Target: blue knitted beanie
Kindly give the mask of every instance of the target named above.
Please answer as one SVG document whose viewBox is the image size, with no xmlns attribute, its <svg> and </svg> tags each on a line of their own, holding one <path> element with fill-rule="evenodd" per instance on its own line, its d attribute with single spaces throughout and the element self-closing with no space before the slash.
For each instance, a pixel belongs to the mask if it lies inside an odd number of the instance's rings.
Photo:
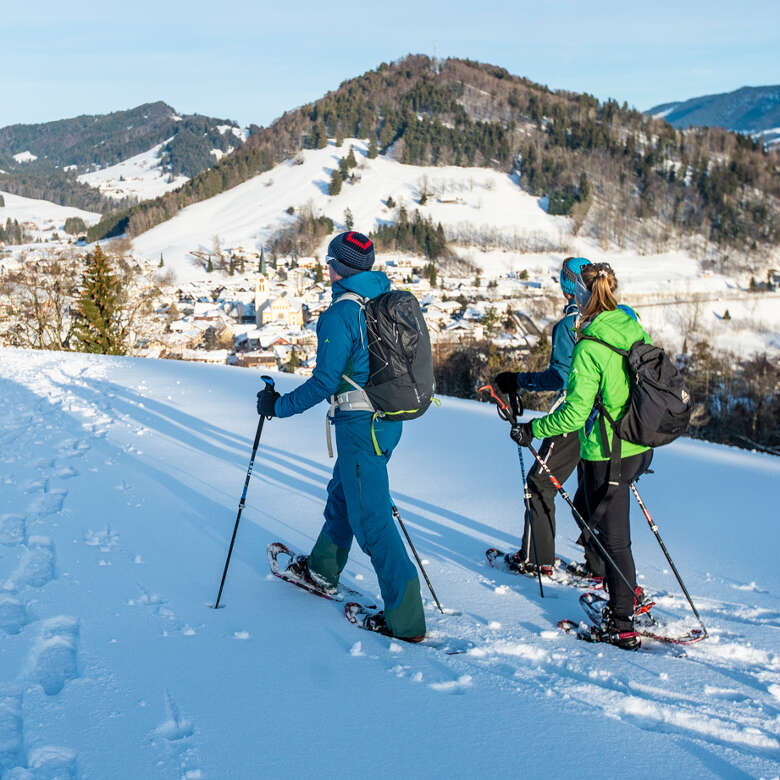
<svg viewBox="0 0 780 780">
<path fill-rule="evenodd" d="M 375 260 L 375 252 L 373 242 L 362 233 L 352 231 L 335 236 L 329 243 L 327 254 L 327 261 L 339 275 L 345 277 L 364 271 L 370 270 Z"/>
</svg>

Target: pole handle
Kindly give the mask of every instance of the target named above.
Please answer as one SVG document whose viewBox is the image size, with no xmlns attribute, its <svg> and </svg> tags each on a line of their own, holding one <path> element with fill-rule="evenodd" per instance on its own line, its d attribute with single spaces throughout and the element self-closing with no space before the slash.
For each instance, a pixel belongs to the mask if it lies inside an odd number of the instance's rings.
<svg viewBox="0 0 780 780">
<path fill-rule="evenodd" d="M 273 378 L 267 375 L 262 375 L 261 378 L 272 390 L 275 389 L 275 382 Z"/>
</svg>

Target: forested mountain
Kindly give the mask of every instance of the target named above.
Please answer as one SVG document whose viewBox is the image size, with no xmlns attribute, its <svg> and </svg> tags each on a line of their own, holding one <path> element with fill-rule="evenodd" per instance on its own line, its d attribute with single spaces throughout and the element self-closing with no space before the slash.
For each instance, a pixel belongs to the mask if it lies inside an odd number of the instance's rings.
<svg viewBox="0 0 780 780">
<path fill-rule="evenodd" d="M 162 150 L 161 163 L 164 170 L 172 175 L 194 176 L 215 163 L 213 151 L 227 152 L 243 143 L 241 133 L 234 122 L 198 115 L 179 115 L 164 102 L 156 102 L 104 115 L 87 115 L 40 124 L 8 126 L 0 129 L 0 189 L 28 197 L 43 198 L 61 204 L 102 211 L 117 207 L 115 202 L 108 202 L 95 190 L 75 180 L 80 173 L 112 165 L 168 141 Z"/>
<path fill-rule="evenodd" d="M 682 129 L 694 126 L 720 127 L 745 133 L 756 133 L 773 130 L 780 135 L 780 85 L 773 86 L 744 87 L 728 93 L 700 96 L 684 101 L 661 104 L 648 110 L 647 114 L 661 117 L 674 126 Z"/>
<path fill-rule="evenodd" d="M 533 194 L 549 196 L 550 212 L 573 215 L 577 228 L 620 245 L 632 240 L 660 249 L 672 242 L 700 247 L 714 246 L 726 251 L 773 246 L 780 238 L 777 218 L 780 214 L 780 179 L 777 156 L 765 152 L 757 141 L 713 127 L 685 131 L 612 100 L 602 103 L 590 95 L 551 90 L 494 66 L 455 58 L 438 62 L 416 54 L 345 82 L 316 102 L 288 112 L 267 128 L 258 128 L 243 146 L 175 191 L 106 217 L 90 234 L 93 239 L 126 232 L 132 237 L 169 218 L 182 208 L 231 188 L 297 152 L 302 147 L 324 147 L 328 137 L 356 137 L 370 139 L 370 154 L 380 150 L 404 162 L 428 165 L 489 166 L 517 174 L 519 184 Z"/>
</svg>

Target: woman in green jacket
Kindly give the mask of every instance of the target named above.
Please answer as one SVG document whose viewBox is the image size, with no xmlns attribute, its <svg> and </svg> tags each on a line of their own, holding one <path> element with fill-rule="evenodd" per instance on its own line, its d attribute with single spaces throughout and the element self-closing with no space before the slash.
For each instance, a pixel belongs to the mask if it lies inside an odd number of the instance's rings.
<svg viewBox="0 0 780 780">
<path fill-rule="evenodd" d="M 650 448 L 615 438 L 610 425 L 593 424 L 597 396 L 612 419 L 618 420 L 628 408 L 630 380 L 624 358 L 605 345 L 581 337 L 591 336 L 618 348 L 628 350 L 638 339 L 650 343 L 649 337 L 633 316 L 618 306 L 615 297 L 617 281 L 609 263 L 598 263 L 581 267 L 576 284 L 576 298 L 580 312 L 580 321 L 576 329 L 578 334 L 567 384 L 565 402 L 553 412 L 543 417 L 513 427 L 512 438 L 521 446 L 528 446 L 534 437 L 541 439 L 579 430 L 580 451 L 584 464 L 585 497 L 588 508 L 588 525 L 595 529 L 601 543 L 631 585 L 631 590 L 611 565 L 605 566 L 609 600 L 604 617 L 602 639 L 625 649 L 637 649 L 640 643 L 633 629 L 633 618 L 636 576 L 631 548 L 629 518 L 629 483 L 647 470 L 653 455 Z M 610 485 L 610 454 L 612 445 L 621 447 L 620 477 L 618 485 Z M 610 441 L 602 442 L 602 427 Z"/>
</svg>

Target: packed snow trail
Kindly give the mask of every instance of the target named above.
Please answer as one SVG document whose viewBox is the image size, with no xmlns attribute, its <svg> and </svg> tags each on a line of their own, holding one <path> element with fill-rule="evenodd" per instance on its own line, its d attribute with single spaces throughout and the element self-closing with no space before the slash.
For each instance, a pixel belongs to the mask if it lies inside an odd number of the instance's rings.
<svg viewBox="0 0 780 780">
<path fill-rule="evenodd" d="M 428 596 L 426 606 L 431 639 L 457 638 L 469 651 L 455 656 L 356 630 L 343 618 L 343 607 L 284 584 L 268 572 L 265 549 L 274 540 L 307 553 L 319 529 L 330 469 L 323 439 L 323 406 L 293 420 L 266 424 L 220 610 L 212 609 L 258 419 L 254 407 L 260 378 L 254 371 L 171 362 L 0 349 L 0 777 L 11 780 L 54 778 L 236 778 L 314 776 L 389 776 L 464 777 L 513 774 L 599 777 L 629 770 L 634 776 L 769 777 L 780 775 L 780 622 L 776 515 L 780 464 L 768 456 L 685 440 L 658 451 L 654 474 L 638 485 L 712 636 L 680 653 L 649 642 L 640 654 L 579 642 L 554 628 L 559 618 L 579 616 L 579 590 L 549 583 L 541 602 L 536 581 L 490 569 L 484 559 L 485 547 L 516 548 L 520 542 L 522 505 L 516 450 L 491 406 L 451 399 L 409 425 L 389 467 L 393 495 L 448 615 L 440 615 Z M 641 583 L 655 593 L 665 618 L 687 626 L 694 619 L 641 515 L 635 511 L 633 537 Z M 344 583 L 375 598 L 378 586 L 366 556 L 353 547 Z M 559 553 L 576 558 L 574 522 L 559 507 Z M 278 375 L 281 393 L 301 379 Z"/>
</svg>

